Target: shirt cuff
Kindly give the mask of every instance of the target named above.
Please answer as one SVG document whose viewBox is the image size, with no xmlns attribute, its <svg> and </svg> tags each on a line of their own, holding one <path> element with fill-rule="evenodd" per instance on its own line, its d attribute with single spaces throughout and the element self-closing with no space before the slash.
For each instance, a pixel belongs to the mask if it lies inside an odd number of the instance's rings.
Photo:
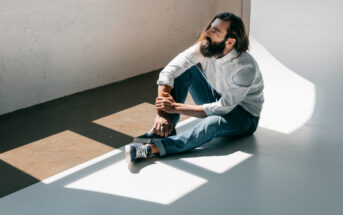
<svg viewBox="0 0 343 215">
<path fill-rule="evenodd" d="M 172 87 L 173 89 L 174 81 L 175 80 L 170 81 L 164 80 L 160 80 L 160 78 L 157 82 L 157 85 L 168 85 Z"/>
<path fill-rule="evenodd" d="M 203 104 L 204 112 L 205 112 L 207 116 L 211 116 L 214 115 L 214 114 L 211 109 L 211 103 L 206 103 L 208 104 Z"/>
</svg>

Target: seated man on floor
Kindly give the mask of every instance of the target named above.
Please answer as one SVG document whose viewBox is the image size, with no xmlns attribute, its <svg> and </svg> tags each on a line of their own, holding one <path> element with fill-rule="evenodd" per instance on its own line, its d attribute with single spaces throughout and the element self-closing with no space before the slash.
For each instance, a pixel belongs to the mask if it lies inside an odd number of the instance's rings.
<svg viewBox="0 0 343 215">
<path fill-rule="evenodd" d="M 148 158 L 154 155 L 163 156 L 182 152 L 193 149 L 219 136 L 242 136 L 254 134 L 258 126 L 259 118 L 264 100 L 263 93 L 264 86 L 262 77 L 255 59 L 247 52 L 249 43 L 244 24 L 240 17 L 228 12 L 224 12 L 215 16 L 204 30 L 196 43 L 178 55 L 160 72 L 158 82 L 158 96 L 155 102 L 157 113 L 153 127 L 149 132 L 134 139 L 134 143 L 125 146 L 125 153 L 126 159 L 129 163 L 142 158 Z M 181 114 L 202 118 L 195 126 L 177 134 L 175 128 Z M 196 105 L 183 104 L 189 91 Z M 198 68 L 197 63 L 201 63 L 202 71 Z"/>
</svg>

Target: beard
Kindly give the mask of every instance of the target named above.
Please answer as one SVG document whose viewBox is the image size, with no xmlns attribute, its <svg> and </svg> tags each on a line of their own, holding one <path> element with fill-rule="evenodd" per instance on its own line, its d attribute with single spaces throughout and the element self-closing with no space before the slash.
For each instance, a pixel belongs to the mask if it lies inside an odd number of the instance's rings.
<svg viewBox="0 0 343 215">
<path fill-rule="evenodd" d="M 209 37 L 205 37 L 203 41 L 201 41 L 200 50 L 201 54 L 206 57 L 210 57 L 217 56 L 222 57 L 225 47 L 225 40 L 222 40 L 224 41 L 217 43 L 219 42 L 212 42 L 210 38 Z"/>
</svg>

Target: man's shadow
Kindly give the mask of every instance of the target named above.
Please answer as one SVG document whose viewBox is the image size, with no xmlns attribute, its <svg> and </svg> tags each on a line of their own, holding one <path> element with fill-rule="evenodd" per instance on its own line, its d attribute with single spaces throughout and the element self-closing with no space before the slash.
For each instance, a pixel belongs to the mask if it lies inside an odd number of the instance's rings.
<svg viewBox="0 0 343 215">
<path fill-rule="evenodd" d="M 175 160 L 179 160 L 183 158 L 209 157 L 212 156 L 223 156 L 235 153 L 235 152 L 240 151 L 250 154 L 257 154 L 257 147 L 256 138 L 253 134 L 248 136 L 238 137 L 219 137 L 215 138 L 209 142 L 197 148 L 181 153 L 168 155 L 164 157 L 160 157 L 156 156 L 148 159 L 139 160 L 133 163 L 130 163 L 128 167 L 131 172 L 135 174 L 139 173 L 144 167 L 155 164 L 158 161 L 167 163 Z"/>
</svg>

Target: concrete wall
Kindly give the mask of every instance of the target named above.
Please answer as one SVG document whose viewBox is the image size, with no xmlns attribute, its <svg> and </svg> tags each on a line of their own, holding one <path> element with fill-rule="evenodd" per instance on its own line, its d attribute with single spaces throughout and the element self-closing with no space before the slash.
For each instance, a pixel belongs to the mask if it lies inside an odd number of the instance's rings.
<svg viewBox="0 0 343 215">
<path fill-rule="evenodd" d="M 194 42 L 199 35 L 201 30 L 216 13 L 222 11 L 231 11 L 239 15 L 241 14 L 241 0 L 226 1 L 222 0 L 113 0 L 61 0 L 57 1 L 47 0 L 1 0 L 0 15 L 0 114 L 6 113 L 85 90 L 104 85 L 164 67 L 171 59 Z"/>
</svg>

